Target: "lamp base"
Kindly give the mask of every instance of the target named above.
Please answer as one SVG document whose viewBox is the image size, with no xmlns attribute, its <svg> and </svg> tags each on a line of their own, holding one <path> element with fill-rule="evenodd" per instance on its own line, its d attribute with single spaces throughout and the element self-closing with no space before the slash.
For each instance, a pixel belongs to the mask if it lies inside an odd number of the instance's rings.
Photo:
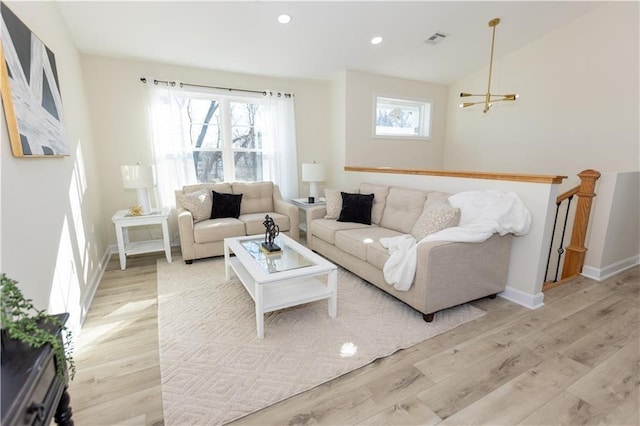
<svg viewBox="0 0 640 426">
<path fill-rule="evenodd" d="M 317 182 L 310 182 L 310 197 L 312 197 L 315 199 L 319 199 L 319 187 Z"/>
<path fill-rule="evenodd" d="M 150 200 L 149 192 L 147 188 L 137 188 L 137 194 L 138 204 L 141 208 L 141 215 L 147 215 L 152 213 L 151 207 Z"/>
</svg>

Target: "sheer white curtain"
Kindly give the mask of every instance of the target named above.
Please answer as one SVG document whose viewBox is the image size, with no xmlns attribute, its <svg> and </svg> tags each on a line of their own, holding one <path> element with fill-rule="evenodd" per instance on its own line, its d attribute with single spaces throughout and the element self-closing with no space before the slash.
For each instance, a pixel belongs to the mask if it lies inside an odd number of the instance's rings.
<svg viewBox="0 0 640 426">
<path fill-rule="evenodd" d="M 181 88 L 179 83 L 154 83 L 150 82 L 148 86 L 151 129 L 153 152 L 157 175 L 157 197 L 159 207 L 175 207 L 175 191 L 186 185 L 198 183 L 190 133 L 190 118 L 187 110 L 190 99 L 207 97 L 224 98 L 220 90 L 203 88 Z M 284 198 L 289 199 L 298 197 L 298 180 L 294 104 L 293 96 L 268 91 L 266 96 L 259 95 L 264 107 L 262 116 L 263 170 L 263 179 L 272 181 L 277 184 Z M 258 95 L 230 95 L 225 97 L 236 99 L 256 98 Z M 226 132 L 232 132 L 230 127 Z"/>
<path fill-rule="evenodd" d="M 271 180 L 278 185 L 284 199 L 291 199 L 298 196 L 298 175 L 297 154 L 295 130 L 295 123 L 294 100 L 293 95 L 287 95 L 277 92 L 267 91 L 264 101 L 265 109 L 265 133 L 263 142 L 265 151 L 264 161 L 265 179 Z"/>
<path fill-rule="evenodd" d="M 148 85 L 149 103 L 149 110 L 154 160 L 156 166 L 157 182 L 157 195 L 159 207 L 175 207 L 175 190 L 181 189 L 184 185 L 197 183 L 191 143 L 189 135 L 189 129 L 185 127 L 183 117 L 186 112 L 186 100 L 181 89 L 178 84 L 174 85 L 163 83 L 154 84 L 150 81 Z"/>
</svg>

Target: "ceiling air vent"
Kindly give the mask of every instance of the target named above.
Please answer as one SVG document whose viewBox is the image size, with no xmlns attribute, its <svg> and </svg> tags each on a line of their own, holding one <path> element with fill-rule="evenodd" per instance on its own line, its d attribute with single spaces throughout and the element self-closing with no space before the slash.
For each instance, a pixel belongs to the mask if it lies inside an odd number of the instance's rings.
<svg viewBox="0 0 640 426">
<path fill-rule="evenodd" d="M 430 44 L 437 44 L 444 40 L 447 36 L 447 34 L 441 32 L 437 32 L 432 35 L 426 40 L 425 39 L 425 43 Z"/>
</svg>

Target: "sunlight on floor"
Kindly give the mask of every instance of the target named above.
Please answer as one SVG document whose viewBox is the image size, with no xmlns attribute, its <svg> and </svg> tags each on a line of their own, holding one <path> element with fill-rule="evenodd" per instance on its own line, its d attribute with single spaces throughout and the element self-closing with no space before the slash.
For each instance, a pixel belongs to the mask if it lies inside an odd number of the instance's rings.
<svg viewBox="0 0 640 426">
<path fill-rule="evenodd" d="M 82 330 L 78 346 L 76 350 L 81 353 L 84 347 L 91 347 L 110 338 L 133 323 L 134 321 L 130 319 L 123 319 L 118 321 L 115 317 L 138 313 L 155 305 L 156 299 L 149 299 L 136 302 L 130 302 L 101 317 L 102 320 L 111 319 L 112 322 L 99 326 L 95 325 L 91 327 Z"/>
<path fill-rule="evenodd" d="M 90 328 L 86 328 L 82 330 L 75 349 L 76 355 L 81 355 L 84 348 L 94 348 L 99 342 L 107 340 L 110 336 L 119 331 L 125 329 L 125 326 L 130 324 L 132 322 L 122 320 L 124 321 L 113 322 L 100 326 L 94 326 Z"/>
<path fill-rule="evenodd" d="M 357 352 L 357 345 L 354 345 L 356 344 L 349 342 L 347 342 L 342 345 L 340 352 L 340 354 L 342 358 L 346 358 L 353 357 Z"/>
<path fill-rule="evenodd" d="M 151 307 L 157 303 L 155 297 L 150 299 L 142 300 L 134 302 L 129 302 L 118 308 L 114 310 L 108 314 L 104 315 L 104 318 L 108 318 L 129 313 L 135 313 L 147 308 Z"/>
</svg>

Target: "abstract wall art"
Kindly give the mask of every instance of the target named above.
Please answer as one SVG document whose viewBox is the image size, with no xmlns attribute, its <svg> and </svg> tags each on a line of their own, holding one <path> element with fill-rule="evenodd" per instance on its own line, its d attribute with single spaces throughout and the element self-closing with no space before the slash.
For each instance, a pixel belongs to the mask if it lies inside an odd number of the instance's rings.
<svg viewBox="0 0 640 426">
<path fill-rule="evenodd" d="M 10 10 L 4 2 L 0 2 L 1 25 L 0 34 L 0 89 L 13 155 L 17 157 L 50 157 L 69 156 L 70 150 L 64 127 L 62 101 L 54 53 Z"/>
</svg>

